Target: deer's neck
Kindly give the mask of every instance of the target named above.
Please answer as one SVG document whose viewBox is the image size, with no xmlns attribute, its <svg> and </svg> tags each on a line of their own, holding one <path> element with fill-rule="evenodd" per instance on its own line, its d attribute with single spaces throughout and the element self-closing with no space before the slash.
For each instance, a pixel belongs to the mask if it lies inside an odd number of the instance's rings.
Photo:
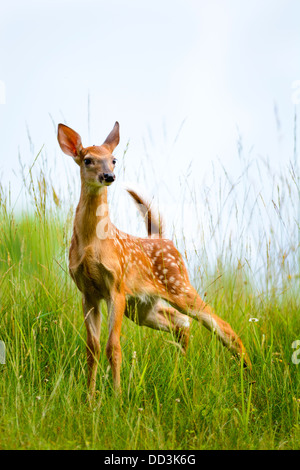
<svg viewBox="0 0 300 470">
<path fill-rule="evenodd" d="M 74 224 L 74 230 L 78 238 L 85 244 L 90 244 L 96 238 L 103 240 L 108 237 L 112 227 L 109 215 L 109 211 L 107 199 L 107 187 L 102 187 L 98 190 L 94 192 L 88 190 L 82 183 L 80 198 L 76 213 Z"/>
</svg>

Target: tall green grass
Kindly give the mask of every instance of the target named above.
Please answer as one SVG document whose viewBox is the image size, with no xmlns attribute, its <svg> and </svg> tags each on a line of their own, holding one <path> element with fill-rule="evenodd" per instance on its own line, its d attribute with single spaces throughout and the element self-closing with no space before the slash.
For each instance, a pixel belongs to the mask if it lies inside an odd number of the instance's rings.
<svg viewBox="0 0 300 470">
<path fill-rule="evenodd" d="M 253 211 L 260 210 L 260 198 L 250 198 L 245 184 L 243 197 L 225 171 L 219 181 L 213 181 L 218 209 L 212 210 L 207 186 L 203 206 L 209 242 L 204 238 L 199 221 L 198 243 L 192 244 L 182 236 L 178 244 L 186 257 L 194 284 L 222 318 L 226 319 L 241 336 L 253 363 L 252 375 L 242 372 L 241 366 L 215 338 L 197 324 L 193 324 L 188 352 L 183 356 L 174 338 L 164 333 L 139 327 L 124 318 L 121 340 L 123 354 L 122 377 L 123 390 L 122 401 L 116 398 L 112 390 L 112 379 L 105 353 L 107 334 L 106 305 L 102 304 L 101 354 L 97 382 L 97 394 L 94 403 L 88 404 L 86 393 L 86 338 L 79 292 L 69 277 L 66 255 L 70 238 L 74 206 L 62 210 L 59 193 L 42 169 L 34 176 L 32 168 L 23 169 L 23 198 L 31 201 L 33 209 L 18 214 L 12 207 L 3 188 L 1 192 L 0 224 L 0 339 L 6 344 L 6 365 L 0 364 L 0 449 L 295 449 L 300 447 L 300 366 L 292 362 L 292 343 L 300 337 L 299 259 L 298 230 L 299 180 L 294 168 L 294 177 L 279 175 L 278 201 L 271 195 L 269 201 L 262 201 L 267 213 L 276 205 L 277 209 L 258 236 L 260 241 L 252 257 L 242 232 L 233 240 L 220 222 L 222 214 L 233 218 L 239 227 L 254 224 Z M 238 193 L 239 202 L 244 201 L 243 210 L 239 210 L 236 198 L 228 209 L 223 204 Z M 281 245 L 278 227 L 290 231 L 290 237 L 283 236 Z M 291 211 L 288 221 L 282 219 L 286 205 Z M 197 214 L 199 201 L 196 192 L 192 199 Z M 209 256 L 207 243 L 212 243 L 214 256 Z M 264 264 L 263 269 L 256 263 L 259 256 Z M 252 211 L 245 208 L 252 200 Z M 249 321 L 253 317 L 260 321 Z M 183 193 L 180 200 L 185 201 Z"/>
</svg>

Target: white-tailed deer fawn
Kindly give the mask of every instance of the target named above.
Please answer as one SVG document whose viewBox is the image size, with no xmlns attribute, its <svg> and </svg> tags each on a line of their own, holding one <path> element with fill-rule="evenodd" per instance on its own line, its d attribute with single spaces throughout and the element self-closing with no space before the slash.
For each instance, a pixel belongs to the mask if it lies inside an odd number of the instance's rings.
<svg viewBox="0 0 300 470">
<path fill-rule="evenodd" d="M 184 350 L 187 348 L 191 318 L 199 321 L 216 335 L 230 351 L 243 357 L 245 365 L 251 366 L 243 344 L 230 325 L 218 317 L 209 305 L 204 302 L 190 283 L 187 271 L 182 258 L 172 242 L 162 237 L 160 225 L 153 217 L 148 206 L 148 216 L 152 216 L 151 225 L 153 234 L 147 238 L 140 238 L 125 234 L 116 228 L 110 221 L 107 200 L 107 188 L 115 179 L 114 171 L 116 160 L 112 154 L 119 141 L 119 125 L 116 121 L 113 129 L 101 146 L 83 147 L 80 136 L 70 128 L 62 124 L 58 125 L 58 141 L 63 152 L 71 156 L 80 167 L 81 183 L 81 193 L 75 216 L 72 239 L 69 254 L 69 271 L 83 297 L 83 309 L 87 335 L 88 385 L 91 397 L 95 390 L 97 366 L 100 353 L 100 318 L 99 303 L 102 298 L 107 302 L 109 315 L 109 336 L 106 348 L 106 353 L 112 369 L 114 389 L 120 390 L 121 347 L 120 342 L 121 325 L 124 314 L 139 325 L 143 325 L 156 329 L 174 333 Z M 143 202 L 135 192 L 131 191 L 131 195 L 138 204 Z"/>
</svg>

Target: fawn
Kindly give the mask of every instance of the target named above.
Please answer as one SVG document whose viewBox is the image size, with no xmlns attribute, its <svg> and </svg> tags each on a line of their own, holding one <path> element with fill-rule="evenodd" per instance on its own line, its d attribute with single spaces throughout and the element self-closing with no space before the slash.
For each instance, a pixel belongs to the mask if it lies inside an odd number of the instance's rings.
<svg viewBox="0 0 300 470">
<path fill-rule="evenodd" d="M 125 234 L 116 228 L 110 220 L 107 202 L 107 188 L 115 179 L 114 171 L 116 160 L 112 154 L 119 141 L 119 125 L 117 121 L 102 146 L 83 147 L 79 134 L 63 124 L 58 124 L 58 141 L 63 152 L 71 156 L 80 167 L 81 185 L 81 194 L 74 221 L 73 232 L 69 253 L 69 268 L 70 274 L 82 294 L 82 303 L 87 335 L 88 387 L 91 398 L 95 390 L 97 367 L 100 354 L 100 316 L 99 303 L 102 298 L 107 302 L 109 315 L 109 335 L 106 347 L 106 354 L 112 369 L 114 390 L 121 391 L 120 378 L 121 356 L 120 336 L 123 314 L 140 325 L 173 333 L 185 352 L 188 344 L 191 319 L 195 319 L 217 335 L 218 339 L 233 353 L 242 356 L 245 365 L 251 368 L 251 364 L 244 347 L 241 341 L 230 325 L 217 316 L 209 305 L 204 302 L 190 283 L 187 270 L 180 254 L 171 241 L 164 239 L 160 223 L 153 217 L 150 207 L 133 191 L 129 191 L 136 203 L 144 204 L 144 213 L 148 212 L 148 238 L 141 238 Z"/>
</svg>

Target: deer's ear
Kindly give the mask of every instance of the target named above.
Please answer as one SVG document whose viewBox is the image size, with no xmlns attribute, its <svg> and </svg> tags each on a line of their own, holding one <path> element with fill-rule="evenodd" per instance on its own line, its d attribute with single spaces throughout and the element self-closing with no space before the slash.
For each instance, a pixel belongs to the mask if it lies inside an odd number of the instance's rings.
<svg viewBox="0 0 300 470">
<path fill-rule="evenodd" d="M 120 138 L 119 133 L 119 124 L 120 123 L 116 122 L 112 130 L 108 136 L 103 144 L 104 145 L 108 147 L 111 153 L 112 153 L 115 148 L 119 143 Z"/>
<path fill-rule="evenodd" d="M 59 144 L 61 148 L 64 153 L 73 157 L 77 164 L 81 161 L 80 153 L 83 148 L 80 135 L 73 130 L 67 126 L 63 124 L 58 124 L 58 134 L 57 136 Z"/>
</svg>

